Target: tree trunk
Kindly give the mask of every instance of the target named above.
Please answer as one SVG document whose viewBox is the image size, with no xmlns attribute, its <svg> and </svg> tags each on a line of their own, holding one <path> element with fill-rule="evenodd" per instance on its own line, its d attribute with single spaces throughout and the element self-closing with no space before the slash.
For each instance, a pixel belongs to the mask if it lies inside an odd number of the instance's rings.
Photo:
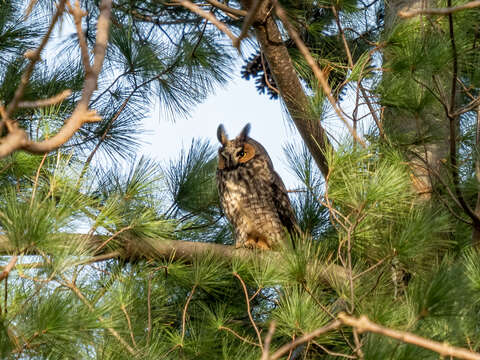
<svg viewBox="0 0 480 360">
<path fill-rule="evenodd" d="M 282 38 L 278 27 L 271 14 L 271 8 L 272 4 L 268 1 L 264 1 L 257 12 L 253 24 L 257 40 L 266 59 L 286 107 L 297 129 L 323 175 L 326 177 L 328 173 L 328 164 L 326 158 L 326 152 L 331 151 L 332 147 L 320 122 L 320 119 L 312 113 L 309 99 L 298 77 L 287 49 Z M 252 1 L 248 0 L 241 0 L 242 7 L 248 11 L 252 5 Z"/>
<path fill-rule="evenodd" d="M 430 199 L 439 176 L 445 173 L 445 166 L 441 163 L 449 158 L 449 122 L 446 116 L 445 111 L 441 104 L 438 103 L 430 106 L 429 111 L 423 111 L 421 115 L 413 114 L 394 107 L 386 107 L 384 113 L 384 126 L 386 135 L 404 149 L 412 172 L 412 184 L 421 199 Z M 402 21 L 410 21 L 414 23 L 423 20 L 418 17 L 411 19 L 400 19 L 397 14 L 401 11 L 430 7 L 434 7 L 435 0 L 398 0 L 385 2 L 385 32 L 389 32 L 395 25 Z M 442 77 L 444 88 L 450 89 L 450 83 Z M 385 62 L 389 61 L 388 51 L 384 53 Z M 388 82 L 388 71 L 384 76 L 384 81 Z M 424 26 L 430 26 L 427 22 Z M 424 93 L 429 90 L 423 89 Z"/>
</svg>

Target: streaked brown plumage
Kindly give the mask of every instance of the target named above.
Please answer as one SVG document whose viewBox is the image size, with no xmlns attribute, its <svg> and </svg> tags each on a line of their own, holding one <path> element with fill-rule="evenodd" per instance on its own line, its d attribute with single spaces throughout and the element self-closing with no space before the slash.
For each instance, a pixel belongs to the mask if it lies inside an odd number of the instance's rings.
<svg viewBox="0 0 480 360">
<path fill-rule="evenodd" d="M 262 145 L 248 136 L 251 124 L 247 124 L 238 136 L 232 140 L 228 140 L 224 127 L 220 125 L 217 131 L 217 137 L 222 146 L 218 151 L 217 185 L 222 206 L 225 213 L 235 230 L 235 247 L 242 247 L 268 249 L 277 247 L 285 237 L 287 231 L 292 234 L 298 232 L 295 216 L 285 187 L 280 177 L 274 170 L 271 159 Z"/>
</svg>

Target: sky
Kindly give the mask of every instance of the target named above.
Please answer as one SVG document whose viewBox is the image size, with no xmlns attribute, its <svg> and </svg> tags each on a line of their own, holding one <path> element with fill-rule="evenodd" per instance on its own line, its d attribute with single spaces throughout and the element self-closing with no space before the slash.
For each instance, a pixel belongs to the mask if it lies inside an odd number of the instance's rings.
<svg viewBox="0 0 480 360">
<path fill-rule="evenodd" d="M 146 143 L 141 150 L 143 154 L 150 156 L 161 161 L 166 161 L 177 158 L 183 148 L 188 149 L 194 138 L 208 139 L 215 146 L 219 145 L 216 135 L 219 124 L 223 124 L 230 139 L 236 137 L 247 123 L 251 124 L 250 136 L 264 145 L 272 160 L 275 168 L 282 178 L 287 186 L 292 186 L 298 182 L 289 169 L 282 147 L 287 143 L 300 138 L 295 129 L 288 121 L 279 100 L 270 100 L 268 96 L 258 94 L 253 80 L 248 81 L 235 74 L 230 82 L 224 87 L 217 88 L 215 94 L 210 95 L 205 102 L 196 106 L 187 119 L 178 119 L 174 122 L 162 117 L 157 106 L 150 117 L 143 123 L 149 133 L 142 138 Z"/>
</svg>

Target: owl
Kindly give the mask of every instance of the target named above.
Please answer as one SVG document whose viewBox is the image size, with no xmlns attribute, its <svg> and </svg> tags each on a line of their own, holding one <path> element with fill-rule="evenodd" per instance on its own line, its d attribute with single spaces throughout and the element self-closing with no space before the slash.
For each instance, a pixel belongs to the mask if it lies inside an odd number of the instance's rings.
<svg viewBox="0 0 480 360">
<path fill-rule="evenodd" d="M 295 216 L 285 187 L 280 177 L 274 170 L 272 162 L 264 147 L 259 143 L 249 137 L 250 124 L 247 124 L 235 139 L 229 141 L 223 125 L 218 126 L 217 137 L 221 145 L 218 151 L 218 165 L 216 175 L 218 190 L 222 207 L 226 216 L 234 227 L 235 247 L 241 247 L 263 249 L 278 248 L 284 240 L 287 230 L 291 235 L 299 233 Z"/>
</svg>

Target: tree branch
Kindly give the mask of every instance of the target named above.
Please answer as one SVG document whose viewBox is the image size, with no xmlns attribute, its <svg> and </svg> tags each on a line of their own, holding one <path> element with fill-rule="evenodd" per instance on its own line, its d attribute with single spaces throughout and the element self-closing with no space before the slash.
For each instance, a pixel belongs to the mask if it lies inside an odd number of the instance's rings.
<svg viewBox="0 0 480 360">
<path fill-rule="evenodd" d="M 139 258 L 154 259 L 168 259 L 172 261 L 182 260 L 187 262 L 191 262 L 201 254 L 210 253 L 217 257 L 231 261 L 234 259 L 242 259 L 247 260 L 254 255 L 257 258 L 265 258 L 266 260 L 277 259 L 281 262 L 281 254 L 274 251 L 253 251 L 249 249 L 238 249 L 233 246 L 210 243 L 161 239 L 141 239 L 140 238 L 122 238 L 124 244 L 123 248 L 114 251 L 109 253 L 103 253 L 93 254 L 93 257 L 82 261 L 82 263 L 90 263 L 98 261 L 103 261 L 111 259 L 135 259 Z M 345 269 L 338 265 L 334 264 L 326 264 L 318 275 L 318 281 L 323 284 L 332 286 L 340 281 L 346 281 L 347 277 Z M 67 242 L 84 242 L 87 236 L 90 243 L 89 247 L 95 249 L 109 237 L 96 235 L 90 236 L 83 234 L 65 234 L 62 241 Z M 17 250 L 9 241 L 6 236 L 0 234 L 0 254 L 10 254 Z M 33 255 L 37 252 L 33 249 L 29 249 L 29 254 Z"/>
<path fill-rule="evenodd" d="M 215 7 L 227 13 L 229 13 L 238 16 L 246 16 L 248 12 L 244 10 L 233 8 L 226 5 L 218 1 L 214 0 L 206 0 L 206 2 Z"/>
<path fill-rule="evenodd" d="M 323 334 L 339 328 L 343 323 L 339 320 L 335 320 L 331 322 L 331 323 L 308 334 L 306 334 L 298 338 L 294 341 L 290 343 L 286 344 L 281 347 L 273 354 L 269 358 L 269 360 L 276 360 L 286 353 L 292 349 L 294 349 L 303 343 L 308 342 L 317 337 Z"/>
<path fill-rule="evenodd" d="M 24 90 L 31 76 L 35 64 L 40 58 L 40 54 L 48 41 L 51 32 L 56 22 L 64 10 L 66 1 L 61 2 L 58 9 L 53 18 L 49 28 L 40 45 L 35 51 L 27 52 L 25 56 L 30 59 L 30 63 L 22 77 L 21 83 L 15 93 L 14 98 L 8 105 L 5 111 L 2 112 L 2 117 L 9 132 L 6 136 L 0 139 L 0 158 L 4 157 L 9 154 L 17 150 L 22 149 L 31 153 L 40 154 L 49 152 L 59 147 L 69 140 L 73 135 L 84 123 L 101 121 L 101 119 L 94 110 L 88 110 L 88 103 L 93 93 L 97 87 L 98 76 L 102 67 L 107 45 L 111 8 L 111 0 L 102 0 L 100 7 L 100 13 L 97 24 L 97 33 L 96 42 L 94 50 L 94 62 L 92 66 L 86 67 L 86 74 L 81 98 L 71 116 L 65 122 L 63 126 L 56 135 L 48 139 L 38 142 L 31 141 L 24 130 L 19 127 L 17 123 L 10 119 L 11 116 L 18 106 L 23 95 Z"/>
<path fill-rule="evenodd" d="M 200 16 L 208 20 L 231 39 L 234 44 L 236 40 L 235 35 L 231 32 L 227 25 L 217 19 L 212 13 L 202 10 L 200 7 L 188 0 L 177 0 L 179 4 Z"/>
<path fill-rule="evenodd" d="M 447 15 L 456 12 L 477 7 L 480 7 L 480 1 L 476 0 L 477 1 L 472 1 L 458 6 L 445 8 L 437 8 L 423 9 L 403 11 L 398 11 L 398 16 L 405 18 L 410 18 L 419 15 Z"/>
<path fill-rule="evenodd" d="M 305 58 L 308 64 L 311 68 L 315 76 L 319 82 L 326 96 L 337 115 L 347 128 L 354 139 L 365 148 L 366 144 L 364 140 L 358 136 L 356 132 L 344 117 L 331 93 L 331 89 L 323 73 L 318 66 L 307 47 L 302 40 L 290 22 L 283 8 L 277 3 L 276 6 L 276 13 L 277 15 L 285 26 L 289 35 L 293 39 L 299 50 Z"/>
<path fill-rule="evenodd" d="M 254 27 L 257 40 L 268 63 L 282 98 L 295 125 L 319 168 L 324 176 L 328 173 L 328 163 L 325 155 L 333 149 L 319 118 L 312 112 L 309 98 L 307 96 L 296 72 L 278 26 L 272 15 L 268 16 L 270 8 L 268 2 L 262 2 L 256 18 L 252 25 Z M 249 0 L 241 0 L 242 8 L 249 10 L 251 5 Z"/>
<path fill-rule="evenodd" d="M 411 333 L 387 328 L 370 321 L 366 316 L 362 316 L 358 319 L 341 312 L 338 316 L 339 321 L 343 324 L 353 327 L 360 333 L 367 332 L 371 332 L 379 334 L 411 344 L 428 349 L 437 353 L 444 357 L 454 357 L 469 360 L 480 360 L 480 354 L 468 350 L 463 348 L 454 347 L 447 344 L 434 341 L 416 335 Z"/>
</svg>

